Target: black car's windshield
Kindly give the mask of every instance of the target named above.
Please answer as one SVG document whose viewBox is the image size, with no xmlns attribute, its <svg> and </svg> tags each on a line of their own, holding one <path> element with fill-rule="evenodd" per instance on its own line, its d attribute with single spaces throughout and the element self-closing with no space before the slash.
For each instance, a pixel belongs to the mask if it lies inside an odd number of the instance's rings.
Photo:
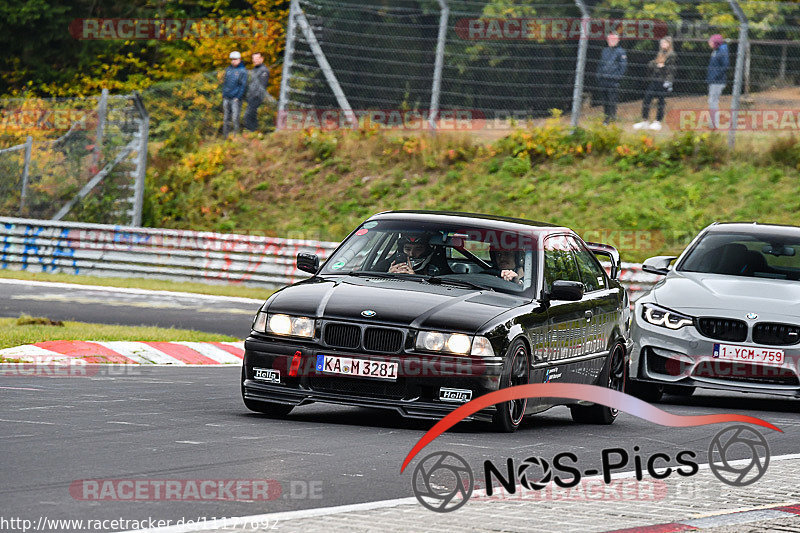
<svg viewBox="0 0 800 533">
<path fill-rule="evenodd" d="M 794 238 L 783 235 L 720 233 L 713 232 L 708 234 L 694 247 L 678 269 L 682 271 L 721 274 L 746 277 L 755 277 L 799 281 L 800 274 L 800 238 Z"/>
<path fill-rule="evenodd" d="M 537 241 L 535 231 L 519 232 L 469 226 L 444 226 L 431 223 L 419 223 L 400 221 L 369 221 L 362 225 L 329 259 L 322 270 L 322 274 L 346 274 L 361 276 L 374 273 L 383 277 L 395 277 L 475 289 L 487 289 L 512 293 L 521 293 L 529 289 L 536 280 L 535 250 Z"/>
</svg>

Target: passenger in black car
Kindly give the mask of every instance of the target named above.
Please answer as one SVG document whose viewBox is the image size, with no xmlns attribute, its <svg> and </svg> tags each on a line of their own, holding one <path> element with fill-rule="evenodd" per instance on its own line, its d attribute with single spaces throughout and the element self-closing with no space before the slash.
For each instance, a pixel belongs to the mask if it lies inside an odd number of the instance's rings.
<svg viewBox="0 0 800 533">
<path fill-rule="evenodd" d="M 452 274 L 441 247 L 430 245 L 431 234 L 425 233 L 411 234 L 407 233 L 401 236 L 398 243 L 398 251 L 387 260 L 389 273 L 398 273 L 432 275 Z"/>
</svg>

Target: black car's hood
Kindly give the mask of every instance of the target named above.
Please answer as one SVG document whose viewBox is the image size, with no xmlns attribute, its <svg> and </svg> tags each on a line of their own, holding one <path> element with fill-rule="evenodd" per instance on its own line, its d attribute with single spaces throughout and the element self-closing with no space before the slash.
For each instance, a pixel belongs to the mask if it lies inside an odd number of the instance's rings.
<svg viewBox="0 0 800 533">
<path fill-rule="evenodd" d="M 407 326 L 426 329 L 438 329 L 477 333 L 479 328 L 493 318 L 514 307 L 524 304 L 528 300 L 497 292 L 468 289 L 443 285 L 436 285 L 414 280 L 399 280 L 376 278 L 313 278 L 286 288 L 275 294 L 270 300 L 268 309 L 269 313 L 284 313 L 322 318 Z M 371 317 L 364 317 L 361 311 L 374 311 L 375 315 Z"/>
</svg>

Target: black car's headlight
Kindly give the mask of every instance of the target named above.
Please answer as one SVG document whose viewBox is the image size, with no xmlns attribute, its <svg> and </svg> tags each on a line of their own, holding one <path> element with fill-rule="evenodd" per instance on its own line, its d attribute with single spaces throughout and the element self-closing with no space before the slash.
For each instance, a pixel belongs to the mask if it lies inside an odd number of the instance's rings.
<svg viewBox="0 0 800 533">
<path fill-rule="evenodd" d="M 674 330 L 693 324 L 694 319 L 690 316 L 650 303 L 644 303 L 642 309 L 642 316 L 645 321 L 653 325 L 659 326 Z"/>
<path fill-rule="evenodd" d="M 473 337 L 459 333 L 446 333 L 434 331 L 420 331 L 417 336 L 416 349 L 433 352 L 443 352 L 464 355 L 468 354 L 477 356 L 490 357 L 494 356 L 494 352 L 490 342 L 487 338 L 480 336 Z"/>
<path fill-rule="evenodd" d="M 256 316 L 252 329 L 256 332 L 263 333 L 269 333 L 277 335 L 310 338 L 314 337 L 315 325 L 315 320 L 307 317 L 299 317 L 283 314 L 271 313 L 267 313 L 260 311 Z"/>
</svg>

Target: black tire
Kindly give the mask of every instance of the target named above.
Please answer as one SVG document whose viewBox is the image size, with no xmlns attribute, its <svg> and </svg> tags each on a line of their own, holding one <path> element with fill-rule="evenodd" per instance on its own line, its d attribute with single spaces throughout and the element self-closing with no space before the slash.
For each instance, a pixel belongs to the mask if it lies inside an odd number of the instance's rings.
<svg viewBox="0 0 800 533">
<path fill-rule="evenodd" d="M 672 385 L 664 385 L 664 393 L 666 394 L 678 396 L 683 397 L 689 397 L 693 395 L 697 387 L 692 386 Z"/>
<path fill-rule="evenodd" d="M 616 344 L 612 350 L 598 381 L 598 384 L 604 384 L 609 388 L 624 393 L 626 382 L 625 348 L 620 344 Z M 618 410 L 601 404 L 594 404 L 589 406 L 575 405 L 570 406 L 571 415 L 575 422 L 588 424 L 609 425 L 613 423 L 618 415 Z"/>
<path fill-rule="evenodd" d="M 653 403 L 660 401 L 664 393 L 664 386 L 659 384 L 636 381 L 628 381 L 626 391 L 627 393 L 640 399 L 646 402 Z"/>
<path fill-rule="evenodd" d="M 248 399 L 244 397 L 244 381 L 246 377 L 245 368 L 243 363 L 241 377 L 241 390 L 243 402 L 249 410 L 277 418 L 283 417 L 289 414 L 292 410 L 294 406 L 290 405 L 271 402 L 260 401 Z"/>
<path fill-rule="evenodd" d="M 499 388 L 501 389 L 529 383 L 530 355 L 526 345 L 521 339 L 517 339 L 511 346 L 505 360 Z M 518 429 L 522 422 L 527 404 L 527 398 L 510 401 L 497 404 L 497 412 L 493 415 L 492 425 L 496 431 L 508 433 L 514 432 Z"/>
</svg>

